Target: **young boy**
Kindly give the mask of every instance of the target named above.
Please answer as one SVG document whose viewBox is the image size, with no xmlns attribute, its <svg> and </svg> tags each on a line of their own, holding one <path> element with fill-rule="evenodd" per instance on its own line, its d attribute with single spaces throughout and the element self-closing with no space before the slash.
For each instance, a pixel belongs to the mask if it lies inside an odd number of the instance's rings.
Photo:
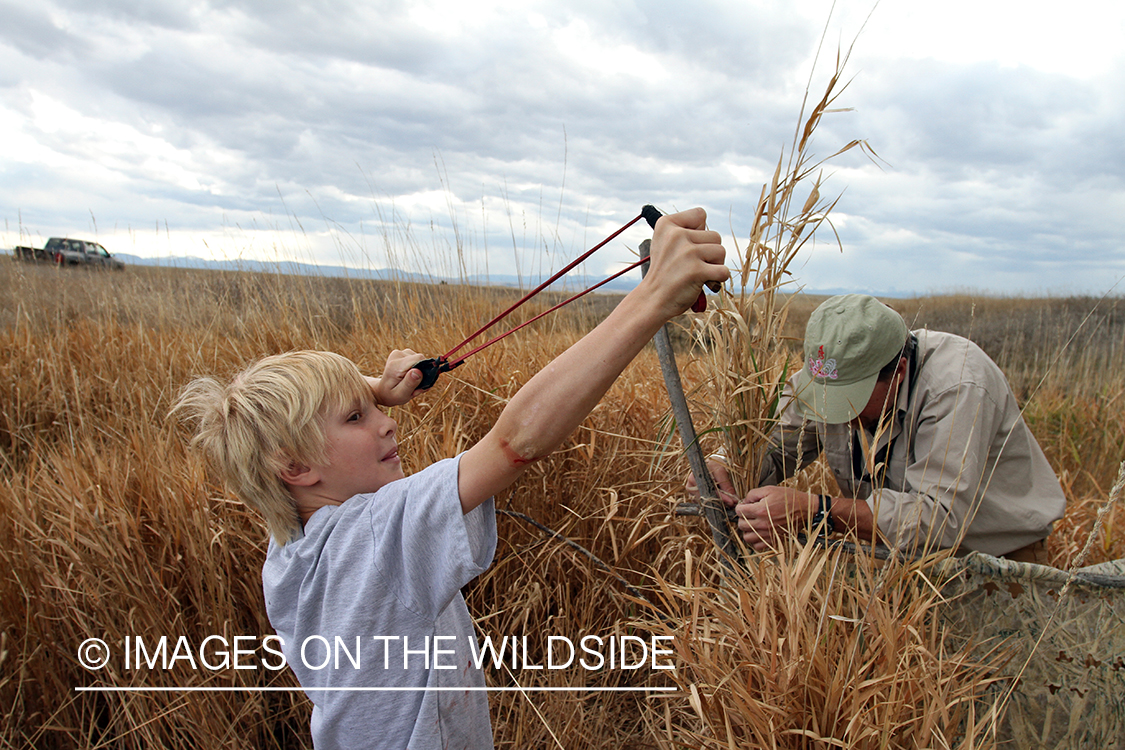
<svg viewBox="0 0 1125 750">
<path fill-rule="evenodd" d="M 664 322 L 691 307 L 705 282 L 729 279 L 719 235 L 706 229 L 702 208 L 662 217 L 653 234 L 651 271 L 600 325 L 535 375 L 510 401 L 488 434 L 465 452 L 404 478 L 397 450 L 395 422 L 377 407 L 407 402 L 421 377 L 411 366 L 423 358 L 410 350 L 392 352 L 381 379 L 364 379 L 350 361 L 326 352 L 298 352 L 269 357 L 252 365 L 225 387 L 207 378 L 190 384 L 177 407 L 200 419 L 196 442 L 205 449 L 236 494 L 265 515 L 272 535 L 263 574 L 267 610 L 288 662 L 313 702 L 312 732 L 316 748 L 487 748 L 493 746 L 486 693 L 462 688 L 484 686 L 483 674 L 472 665 L 473 625 L 459 589 L 490 565 L 497 541 L 492 496 L 512 484 L 529 464 L 550 454 L 584 419 L 622 371 Z"/>
</svg>

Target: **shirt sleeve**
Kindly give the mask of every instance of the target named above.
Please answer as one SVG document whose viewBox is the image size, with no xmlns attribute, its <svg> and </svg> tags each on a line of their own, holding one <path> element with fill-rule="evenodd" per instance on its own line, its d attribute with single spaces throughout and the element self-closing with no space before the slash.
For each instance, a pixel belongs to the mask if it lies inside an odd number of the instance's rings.
<svg viewBox="0 0 1125 750">
<path fill-rule="evenodd" d="M 822 443 L 816 424 L 802 418 L 792 398 L 792 379 L 786 384 L 783 396 L 782 416 L 777 426 L 771 434 L 766 454 L 763 459 L 757 486 L 775 485 L 795 474 L 818 458 L 822 450 Z"/>
<path fill-rule="evenodd" d="M 483 572 L 491 564 L 496 548 L 495 502 L 490 498 L 468 514 L 462 512 L 457 483 L 459 457 L 439 462 L 404 480 L 393 496 L 384 499 L 376 495 L 372 504 L 371 522 L 377 569 L 392 583 L 395 595 L 406 608 L 427 621 L 435 619 L 465 584 Z"/>
<path fill-rule="evenodd" d="M 906 467 L 904 491 L 877 489 L 868 500 L 881 532 L 896 546 L 901 548 L 920 547 L 957 547 L 976 510 L 989 478 L 985 474 L 1002 413 L 992 400 L 986 388 L 970 383 L 963 383 L 934 395 L 919 419 L 913 450 Z"/>
</svg>

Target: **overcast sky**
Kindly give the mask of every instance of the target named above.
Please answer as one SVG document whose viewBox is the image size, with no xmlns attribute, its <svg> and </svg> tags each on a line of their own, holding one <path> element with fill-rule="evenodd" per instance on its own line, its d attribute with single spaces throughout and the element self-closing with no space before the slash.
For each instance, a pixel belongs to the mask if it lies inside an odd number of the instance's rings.
<svg viewBox="0 0 1125 750">
<path fill-rule="evenodd" d="M 113 251 L 148 256 L 282 258 L 370 267 L 428 265 L 435 274 L 529 272 L 558 267 L 653 203 L 666 210 L 703 205 L 729 245 L 744 241 L 757 197 L 780 152 L 790 144 L 821 32 L 828 25 L 828 40 L 811 87 L 820 96 L 839 47 L 859 36 L 846 71 L 852 82 L 838 103 L 855 109 L 825 119 L 813 149 L 824 157 L 851 139 L 865 139 L 884 161 L 876 165 L 856 151 L 833 161 L 825 192 L 843 195 L 832 215 L 844 250 L 828 232 L 795 271 L 806 288 L 908 293 L 962 290 L 1030 294 L 1123 293 L 1125 192 L 1125 2 L 1016 3 L 1009 0 L 883 0 L 861 32 L 871 1 L 840 0 L 830 21 L 831 0 L 505 2 L 379 2 L 259 0 L 0 0 L 0 245 L 37 244 L 55 235 L 93 236 Z M 600 252 L 585 270 L 596 275 L 620 266 L 643 235 L 639 229 Z"/>
</svg>

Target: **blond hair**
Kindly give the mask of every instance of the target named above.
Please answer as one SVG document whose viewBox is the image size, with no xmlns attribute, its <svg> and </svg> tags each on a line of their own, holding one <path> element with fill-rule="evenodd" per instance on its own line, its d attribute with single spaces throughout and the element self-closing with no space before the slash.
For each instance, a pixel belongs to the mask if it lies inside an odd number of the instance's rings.
<svg viewBox="0 0 1125 750">
<path fill-rule="evenodd" d="M 296 505 L 279 474 L 293 463 L 328 464 L 322 418 L 327 411 L 357 405 L 372 398 L 371 389 L 353 362 L 332 352 L 298 351 L 263 358 L 249 365 L 225 386 L 211 377 L 198 378 L 184 388 L 172 411 L 195 421 L 199 424 L 191 444 L 201 449 L 229 487 L 242 501 L 262 514 L 273 537 L 282 546 L 293 538 L 300 528 Z"/>
</svg>

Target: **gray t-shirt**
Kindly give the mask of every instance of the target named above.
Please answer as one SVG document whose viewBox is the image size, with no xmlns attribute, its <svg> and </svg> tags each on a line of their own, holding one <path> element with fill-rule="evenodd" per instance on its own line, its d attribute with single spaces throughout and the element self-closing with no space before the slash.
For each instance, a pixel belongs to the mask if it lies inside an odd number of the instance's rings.
<svg viewBox="0 0 1125 750">
<path fill-rule="evenodd" d="M 447 459 L 370 494 L 356 496 L 341 505 L 321 508 L 306 522 L 302 536 L 280 547 L 271 540 L 262 574 L 268 618 L 282 640 L 285 658 L 314 704 L 311 723 L 314 746 L 320 750 L 331 748 L 492 748 L 487 696 L 484 691 L 424 690 L 420 688 L 484 687 L 484 674 L 473 665 L 474 628 L 460 589 L 491 564 L 497 541 L 493 500 L 463 515 L 457 485 L 459 458 Z M 361 688 L 414 688 L 394 691 L 316 690 L 310 688 Z"/>
</svg>

